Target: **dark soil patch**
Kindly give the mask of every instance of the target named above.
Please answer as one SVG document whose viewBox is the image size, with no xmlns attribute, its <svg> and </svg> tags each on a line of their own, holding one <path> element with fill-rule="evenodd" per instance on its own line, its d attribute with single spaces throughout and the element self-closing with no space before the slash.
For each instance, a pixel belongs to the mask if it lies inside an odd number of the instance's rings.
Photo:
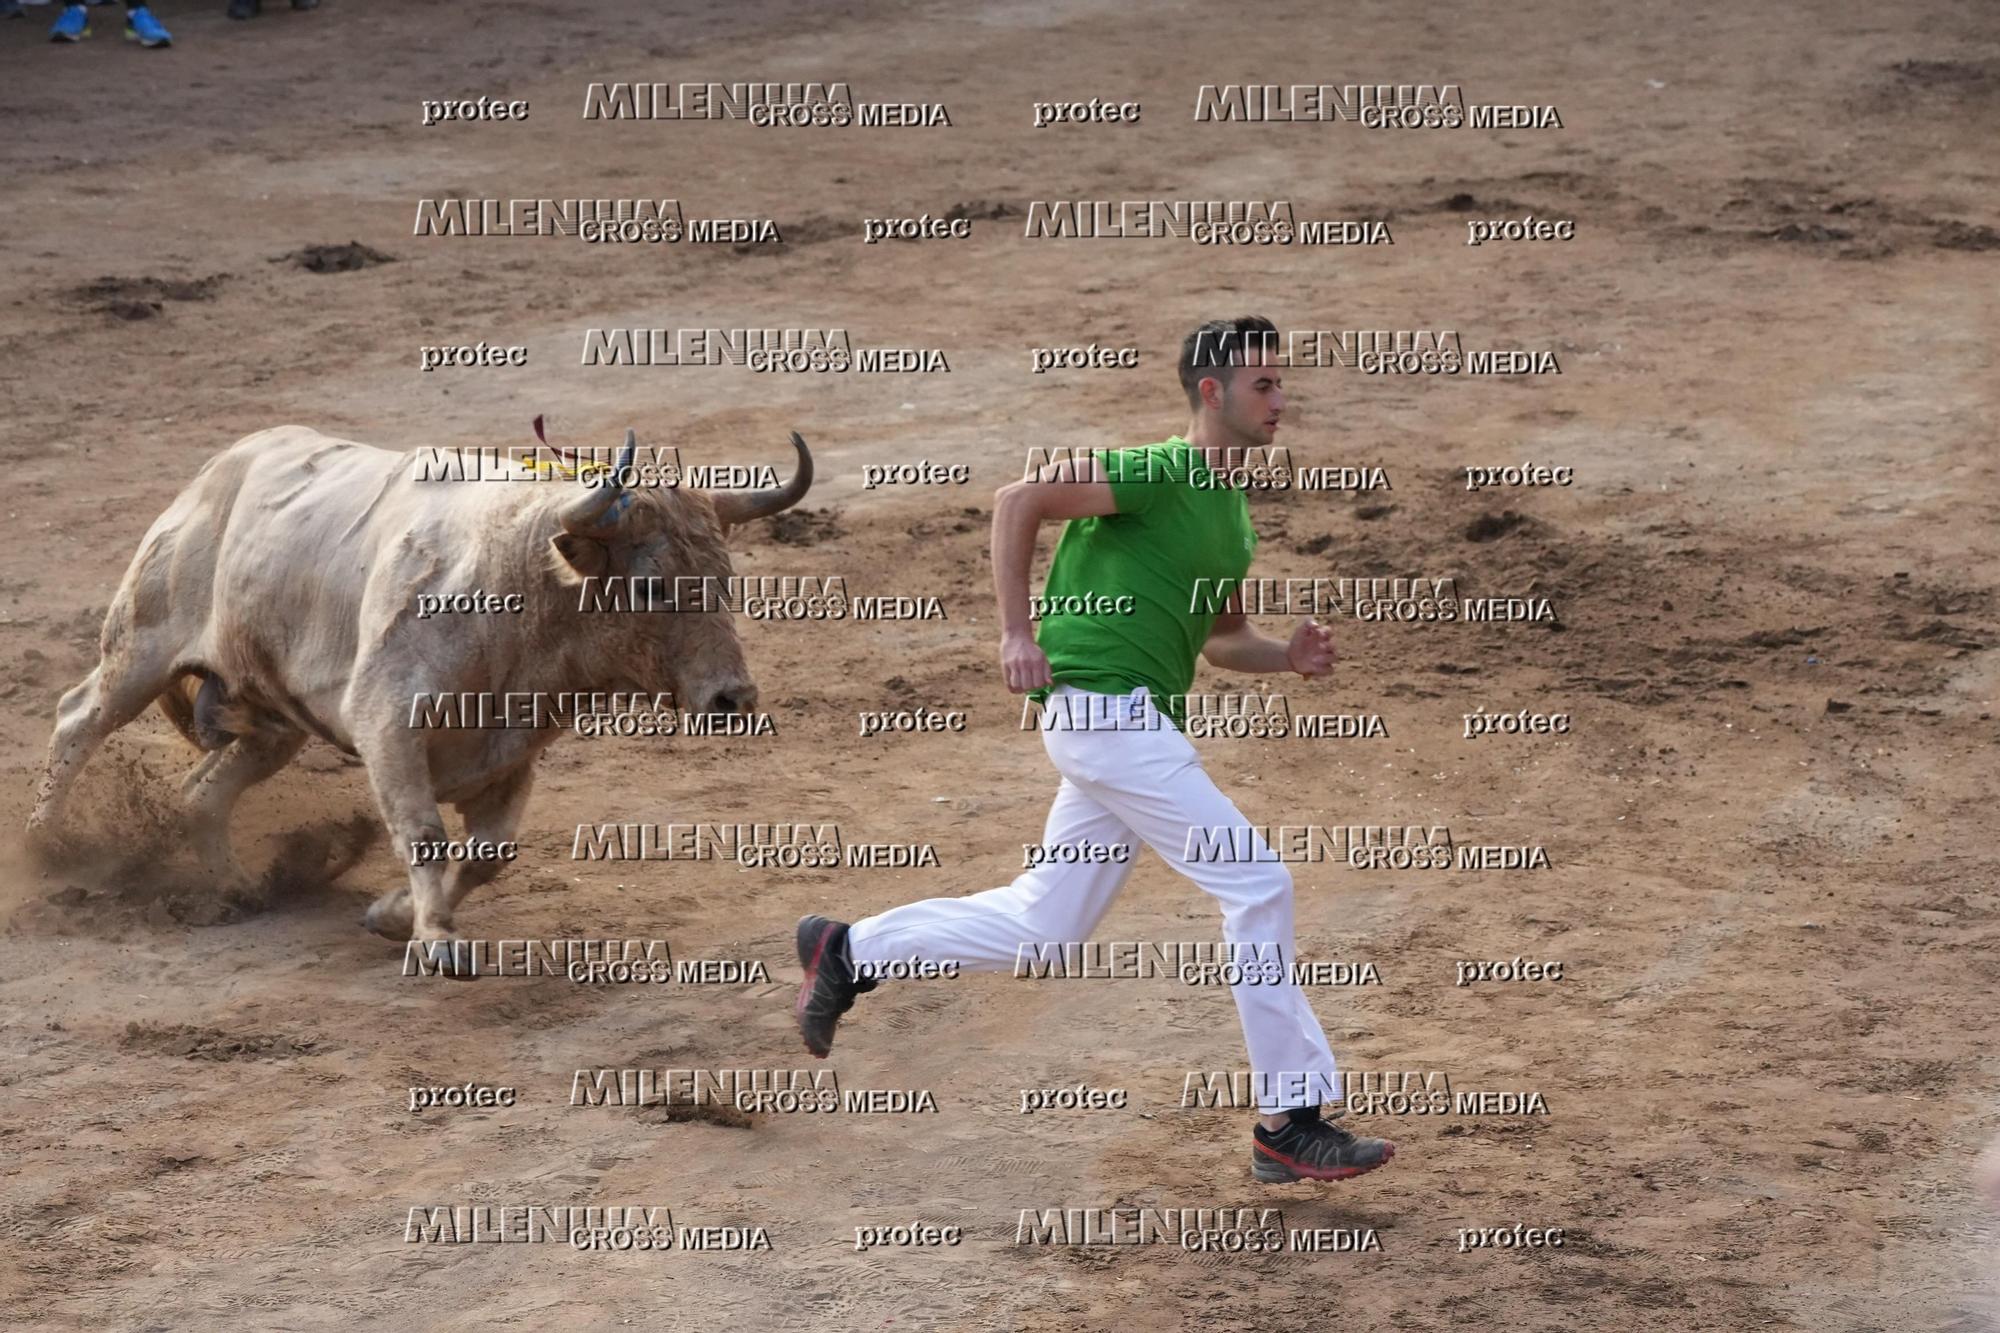
<svg viewBox="0 0 2000 1333">
<path fill-rule="evenodd" d="M 771 538 L 780 544 L 796 546 L 812 546 L 844 535 L 844 530 L 834 512 L 830 510 L 792 509 L 780 513 L 769 520 Z"/>
<path fill-rule="evenodd" d="M 251 1034 L 230 1034 L 214 1028 L 179 1024 L 169 1025 L 135 1021 L 127 1024 L 119 1044 L 127 1050 L 219 1062 L 252 1059 L 287 1059 L 322 1053 L 335 1048 L 316 1039 L 299 1039 Z"/>
<path fill-rule="evenodd" d="M 272 259 L 273 263 L 289 263 L 311 272 L 322 274 L 354 271 L 382 264 L 396 262 L 396 258 L 355 241 L 342 245 L 313 245 Z"/>
</svg>

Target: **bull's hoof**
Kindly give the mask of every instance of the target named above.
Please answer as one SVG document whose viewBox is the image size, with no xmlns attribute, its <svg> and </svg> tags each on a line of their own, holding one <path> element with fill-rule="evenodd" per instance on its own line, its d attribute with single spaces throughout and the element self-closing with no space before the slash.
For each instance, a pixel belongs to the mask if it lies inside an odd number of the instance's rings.
<svg viewBox="0 0 2000 1333">
<path fill-rule="evenodd" d="M 477 979 L 479 972 L 474 942 L 453 937 L 426 940 L 409 940 L 406 952 L 415 959 L 421 972 L 461 980 Z"/>
<path fill-rule="evenodd" d="M 375 900 L 365 912 L 362 923 L 366 929 L 394 942 L 410 940 L 414 932 L 414 915 L 408 890 L 404 889 L 385 894 Z"/>
</svg>

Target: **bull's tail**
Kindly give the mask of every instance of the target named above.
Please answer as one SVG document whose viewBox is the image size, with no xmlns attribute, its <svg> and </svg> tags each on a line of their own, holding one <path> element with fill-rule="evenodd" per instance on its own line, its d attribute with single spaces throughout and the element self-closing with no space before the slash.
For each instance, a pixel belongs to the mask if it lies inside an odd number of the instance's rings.
<svg viewBox="0 0 2000 1333">
<path fill-rule="evenodd" d="M 166 690 L 162 692 L 157 701 L 161 711 L 183 737 L 198 748 L 204 748 L 194 728 L 195 706 L 195 686 L 206 678 L 190 671 L 175 677 Z"/>
<path fill-rule="evenodd" d="M 220 749 L 239 736 L 249 734 L 257 727 L 253 710 L 230 704 L 221 678 L 198 667 L 190 667 L 183 670 L 158 698 L 161 711 L 183 737 L 199 749 L 209 751 Z"/>
</svg>

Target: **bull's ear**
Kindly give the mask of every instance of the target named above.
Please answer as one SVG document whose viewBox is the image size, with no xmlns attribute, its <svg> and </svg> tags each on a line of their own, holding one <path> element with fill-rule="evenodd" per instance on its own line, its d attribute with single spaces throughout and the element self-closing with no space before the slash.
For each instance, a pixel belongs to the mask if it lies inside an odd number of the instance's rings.
<svg viewBox="0 0 2000 1333">
<path fill-rule="evenodd" d="M 551 545 L 563 561 L 581 577 L 600 577 L 608 570 L 610 563 L 609 550 L 605 543 L 568 532 L 560 532 L 551 538 Z"/>
</svg>

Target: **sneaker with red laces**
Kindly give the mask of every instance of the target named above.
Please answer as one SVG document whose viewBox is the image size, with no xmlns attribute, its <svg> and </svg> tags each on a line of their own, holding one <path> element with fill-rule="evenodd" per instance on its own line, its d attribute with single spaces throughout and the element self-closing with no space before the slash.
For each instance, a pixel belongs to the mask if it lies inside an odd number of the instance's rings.
<svg viewBox="0 0 2000 1333">
<path fill-rule="evenodd" d="M 1259 1124 L 1254 1128 L 1253 1178 L 1260 1183 L 1285 1183 L 1303 1179 L 1340 1180 L 1362 1175 L 1388 1162 L 1395 1154 L 1395 1145 L 1387 1140 L 1359 1137 L 1323 1119 L 1318 1106 L 1291 1110 L 1289 1124 L 1275 1132 Z"/>
</svg>

